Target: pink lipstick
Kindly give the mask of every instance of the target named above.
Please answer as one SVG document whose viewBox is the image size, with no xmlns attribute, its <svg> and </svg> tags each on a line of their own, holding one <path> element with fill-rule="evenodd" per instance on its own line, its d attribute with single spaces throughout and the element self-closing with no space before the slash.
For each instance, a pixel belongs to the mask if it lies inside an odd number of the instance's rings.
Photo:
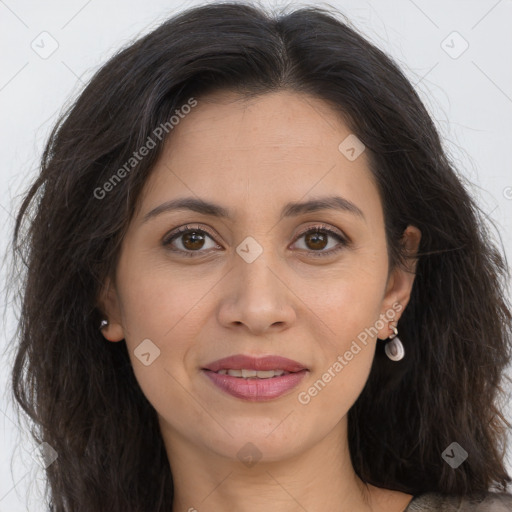
<svg viewBox="0 0 512 512">
<path fill-rule="evenodd" d="M 215 361 L 205 366 L 202 370 L 212 383 L 225 392 L 233 396 L 250 401 L 265 401 L 278 398 L 297 386 L 309 370 L 303 365 L 290 359 L 278 356 L 269 356 L 257 358 L 243 355 L 235 355 Z"/>
</svg>

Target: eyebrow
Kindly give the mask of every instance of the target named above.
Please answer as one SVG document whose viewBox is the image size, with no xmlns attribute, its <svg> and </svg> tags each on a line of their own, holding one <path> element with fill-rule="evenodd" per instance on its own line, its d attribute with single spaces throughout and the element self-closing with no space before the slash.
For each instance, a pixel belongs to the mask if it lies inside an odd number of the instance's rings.
<svg viewBox="0 0 512 512">
<path fill-rule="evenodd" d="M 293 217 L 303 214 L 323 210 L 335 210 L 348 212 L 357 216 L 366 221 L 364 214 L 355 204 L 348 200 L 339 196 L 329 196 L 314 199 L 304 202 L 292 202 L 288 203 L 283 207 L 280 218 Z M 190 210 L 204 215 L 208 215 L 228 219 L 234 218 L 232 212 L 228 209 L 217 204 L 201 199 L 193 197 L 185 197 L 171 200 L 161 204 L 147 213 L 143 218 L 143 223 L 165 212 L 184 210 Z"/>
</svg>

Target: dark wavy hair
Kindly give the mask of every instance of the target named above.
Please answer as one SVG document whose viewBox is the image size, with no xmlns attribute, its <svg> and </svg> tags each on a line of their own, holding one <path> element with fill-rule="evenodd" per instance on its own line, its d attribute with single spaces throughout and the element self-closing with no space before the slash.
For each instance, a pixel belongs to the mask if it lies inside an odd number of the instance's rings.
<svg viewBox="0 0 512 512">
<path fill-rule="evenodd" d="M 493 241 L 484 216 L 443 148 L 436 127 L 414 89 L 395 63 L 358 33 L 331 7 L 306 6 L 271 14 L 256 4 L 224 2 L 191 8 L 171 18 L 114 55 L 95 75 L 54 127 L 43 153 L 39 174 L 24 195 L 16 214 L 12 248 L 19 314 L 12 381 L 14 398 L 33 423 L 32 434 L 38 443 L 47 442 L 59 455 L 46 469 L 48 502 L 51 511 L 170 511 L 173 502 L 173 480 L 154 408 L 148 403 L 135 378 L 125 343 L 107 343 L 98 328 L 102 315 L 98 297 L 107 276 L 114 277 L 121 241 L 139 203 L 140 195 L 167 138 L 163 138 L 101 201 L 95 194 L 161 124 L 192 97 L 198 100 L 212 91 L 231 90 L 246 98 L 284 90 L 323 99 L 364 143 L 383 206 L 390 269 L 405 265 L 407 257 L 399 240 L 408 223 L 422 230 L 415 280 L 410 300 L 400 320 L 400 335 L 408 356 L 399 362 L 388 361 L 379 342 L 368 381 L 348 415 L 350 451 L 354 469 L 363 482 L 416 495 L 428 491 L 457 495 L 506 489 L 511 480 L 503 464 L 508 423 L 501 410 L 502 375 L 511 357 L 511 307 L 506 298 L 509 272 L 503 252 Z M 443 460 L 442 452 L 455 441 L 468 452 L 468 459 L 455 470 Z"/>
</svg>

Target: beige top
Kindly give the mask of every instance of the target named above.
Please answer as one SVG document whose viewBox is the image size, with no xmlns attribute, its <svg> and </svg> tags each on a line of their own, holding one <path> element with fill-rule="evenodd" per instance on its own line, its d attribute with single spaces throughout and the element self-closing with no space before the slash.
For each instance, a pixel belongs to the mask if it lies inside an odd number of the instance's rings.
<svg viewBox="0 0 512 512">
<path fill-rule="evenodd" d="M 512 512 L 512 494 L 491 492 L 475 495 L 460 497 L 462 496 L 444 495 L 434 492 L 428 492 L 414 497 L 403 512 Z"/>
</svg>

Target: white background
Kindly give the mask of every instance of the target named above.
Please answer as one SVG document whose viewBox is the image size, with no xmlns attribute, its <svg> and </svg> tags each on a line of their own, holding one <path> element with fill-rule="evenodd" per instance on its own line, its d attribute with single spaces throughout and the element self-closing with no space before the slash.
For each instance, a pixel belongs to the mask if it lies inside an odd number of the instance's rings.
<svg viewBox="0 0 512 512">
<path fill-rule="evenodd" d="M 342 11 L 367 38 L 394 57 L 417 88 L 441 131 L 447 149 L 461 171 L 474 185 L 472 189 L 482 208 L 495 224 L 510 262 L 512 254 L 512 30 L 512 0 L 384 0 L 378 1 L 332 0 L 331 5 Z M 102 0 L 48 0 L 44 2 L 17 0 L 0 0 L 0 105 L 1 109 L 0 138 L 1 161 L 0 170 L 0 249 L 3 254 L 14 225 L 12 215 L 22 193 L 35 173 L 44 142 L 61 109 L 74 98 L 93 73 L 115 51 L 156 26 L 161 21 L 184 8 L 206 2 L 161 0 L 150 2 Z M 4 328 L 0 332 L 0 389 L 5 390 L 0 395 L 0 512 L 43 511 L 40 495 L 43 472 L 30 455 L 33 448 L 24 429 L 17 425 L 11 403 L 9 383 L 12 356 L 5 351 L 14 329 L 14 316 L 2 296 L 2 311 L 6 310 Z M 58 45 L 57 50 L 46 59 L 41 58 L 30 45 L 51 49 L 50 36 L 40 36 L 47 31 Z M 299 7 L 307 3 L 290 2 L 291 7 Z M 32 492 L 30 499 L 26 497 L 28 486 Z M 279 5 L 265 0 L 264 5 Z M 6 270 L 2 267 L 2 284 Z M 467 43 L 468 49 L 458 56 Z"/>
</svg>

